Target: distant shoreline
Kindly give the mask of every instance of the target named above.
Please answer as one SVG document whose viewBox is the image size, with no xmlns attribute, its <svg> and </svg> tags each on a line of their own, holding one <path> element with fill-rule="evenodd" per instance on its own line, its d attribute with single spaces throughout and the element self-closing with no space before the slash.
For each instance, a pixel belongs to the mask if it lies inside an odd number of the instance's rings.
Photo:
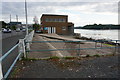
<svg viewBox="0 0 120 80">
<path fill-rule="evenodd" d="M 87 30 L 120 30 L 120 29 L 85 29 Z M 85 28 L 73 28 L 76 29 L 83 29 Z"/>
<path fill-rule="evenodd" d="M 91 29 L 104 30 L 108 30 L 111 29 L 109 30 L 116 29 L 120 29 L 120 25 L 108 24 L 110 25 L 98 24 L 94 24 L 92 25 L 86 25 L 82 27 L 83 26 L 73 27 L 76 29 Z"/>
</svg>

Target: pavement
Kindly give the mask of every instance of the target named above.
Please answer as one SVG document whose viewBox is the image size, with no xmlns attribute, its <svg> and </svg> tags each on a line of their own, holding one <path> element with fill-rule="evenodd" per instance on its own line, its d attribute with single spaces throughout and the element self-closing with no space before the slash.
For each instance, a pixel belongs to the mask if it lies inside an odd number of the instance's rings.
<svg viewBox="0 0 120 80">
<path fill-rule="evenodd" d="M 47 58 L 53 56 L 64 57 L 69 56 L 73 56 L 67 51 L 46 51 L 42 52 L 38 51 L 33 51 L 35 52 L 29 52 L 28 54 L 28 58 L 37 58 L 35 59 L 43 58 Z M 55 49 L 63 49 L 63 48 L 65 44 L 66 43 L 52 43 L 46 42 L 48 43 L 32 43 L 30 49 L 33 50 L 40 50 Z M 47 38 L 43 36 L 42 36 L 39 34 L 35 34 L 33 38 L 33 41 L 60 41 L 62 40 L 54 39 Z M 51 36 L 56 36 L 61 37 L 58 35 L 54 34 Z"/>
<path fill-rule="evenodd" d="M 44 52 L 35 51 L 33 52 L 29 52 L 28 54 L 28 58 L 32 58 L 33 60 L 33 58 L 37 59 L 42 58 L 47 58 L 52 56 L 52 53 L 50 51 Z M 42 50 L 49 49 L 49 45 L 48 47 L 47 43 L 32 43 L 30 47 L 31 50 Z M 44 41 L 43 37 L 42 37 L 37 34 L 36 33 L 33 37 L 33 41 Z"/>
<path fill-rule="evenodd" d="M 114 48 L 108 49 L 98 49 L 94 50 L 96 49 L 92 50 L 94 49 L 77 50 L 73 50 L 71 49 L 84 48 L 95 48 L 95 42 L 85 42 L 77 43 L 73 42 L 75 43 L 71 42 L 48 42 L 46 43 L 32 43 L 31 46 L 31 50 L 40 50 L 55 49 L 69 49 L 71 50 L 55 51 L 46 51 L 42 52 L 38 51 L 30 52 L 28 54 L 28 58 L 47 58 L 52 56 L 65 57 L 72 56 L 79 57 L 77 56 L 82 56 L 91 55 L 89 56 L 98 55 L 109 55 L 117 53 Z M 68 36 L 53 34 L 35 34 L 33 40 L 34 41 L 65 41 L 63 40 L 68 41 L 75 41 L 75 40 L 79 41 L 83 41 L 84 40 L 76 39 L 72 36 Z M 101 43 L 97 43 L 96 46 L 98 48 L 102 47 L 100 46 L 105 47 L 111 47 L 110 45 L 106 45 L 102 44 L 101 46 Z"/>
<path fill-rule="evenodd" d="M 62 36 L 52 33 L 54 34 L 40 34 L 40 36 L 47 37 L 47 38 L 51 38 L 60 40 L 71 41 L 83 41 L 83 40 L 72 38 L 68 36 L 64 36 L 60 35 Z"/>
</svg>

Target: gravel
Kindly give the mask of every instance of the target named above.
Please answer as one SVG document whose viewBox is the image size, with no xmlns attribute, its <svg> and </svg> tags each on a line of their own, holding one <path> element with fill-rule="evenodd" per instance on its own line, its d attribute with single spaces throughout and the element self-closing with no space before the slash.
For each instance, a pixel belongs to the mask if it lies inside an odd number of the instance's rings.
<svg viewBox="0 0 120 80">
<path fill-rule="evenodd" d="M 9 78 L 118 78 L 119 75 L 118 72 L 120 68 L 120 66 L 117 64 L 119 63 L 118 58 L 119 55 L 114 55 L 116 56 L 112 56 L 96 57 L 79 58 L 78 60 L 78 58 L 72 59 L 54 59 L 38 60 L 23 60 L 18 62 L 10 75 Z"/>
</svg>

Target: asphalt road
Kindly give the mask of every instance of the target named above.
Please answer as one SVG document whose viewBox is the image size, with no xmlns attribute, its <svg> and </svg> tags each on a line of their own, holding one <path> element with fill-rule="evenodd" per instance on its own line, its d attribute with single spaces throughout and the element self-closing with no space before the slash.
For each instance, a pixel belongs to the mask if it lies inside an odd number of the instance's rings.
<svg viewBox="0 0 120 80">
<path fill-rule="evenodd" d="M 25 32 L 18 32 L 12 31 L 12 33 L 2 33 L 2 55 L 3 55 L 8 51 L 14 46 L 17 44 L 18 40 L 24 38 L 25 36 Z M 11 65 L 18 54 L 18 48 L 17 48 L 10 53 L 12 54 L 10 54 L 2 61 L 3 75 L 5 74 L 8 69 Z"/>
</svg>

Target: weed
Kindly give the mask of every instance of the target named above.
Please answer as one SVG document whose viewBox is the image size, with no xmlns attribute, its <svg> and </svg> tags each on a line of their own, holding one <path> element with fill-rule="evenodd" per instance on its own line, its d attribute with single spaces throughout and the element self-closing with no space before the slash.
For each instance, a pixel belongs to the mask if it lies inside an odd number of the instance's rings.
<svg viewBox="0 0 120 80">
<path fill-rule="evenodd" d="M 86 57 L 90 57 L 89 53 L 88 55 L 87 53 Z"/>
<path fill-rule="evenodd" d="M 10 75 L 10 77 L 12 77 L 16 76 L 16 74 L 21 70 L 17 67 L 14 69 L 13 69 Z"/>
<path fill-rule="evenodd" d="M 77 58 L 72 56 L 69 56 L 65 57 L 62 58 L 66 59 L 73 59 Z"/>
<path fill-rule="evenodd" d="M 114 45 L 110 44 L 103 44 L 109 46 L 114 47 Z"/>
<path fill-rule="evenodd" d="M 96 57 L 100 57 L 100 55 L 96 54 L 92 56 Z"/>
<path fill-rule="evenodd" d="M 60 59 L 60 58 L 56 56 L 53 56 L 48 59 Z"/>
</svg>

